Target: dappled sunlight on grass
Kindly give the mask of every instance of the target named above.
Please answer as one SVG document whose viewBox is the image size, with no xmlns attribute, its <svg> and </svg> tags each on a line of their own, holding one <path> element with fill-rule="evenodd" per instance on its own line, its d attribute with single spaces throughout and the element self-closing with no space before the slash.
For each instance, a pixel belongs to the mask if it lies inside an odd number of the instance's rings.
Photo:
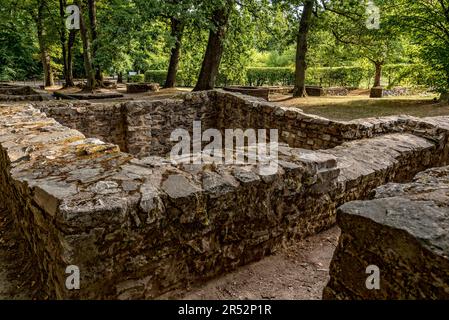
<svg viewBox="0 0 449 320">
<path fill-rule="evenodd" d="M 412 96 L 402 97 L 391 97 L 379 99 L 373 99 L 363 96 L 333 97 L 329 97 L 287 98 L 284 95 L 284 99 L 276 97 L 272 100 L 284 106 L 295 107 L 301 108 L 304 112 L 336 120 L 350 120 L 363 118 L 387 116 L 404 114 L 419 117 L 427 117 L 449 115 L 449 105 L 436 102 L 433 97 Z"/>
</svg>

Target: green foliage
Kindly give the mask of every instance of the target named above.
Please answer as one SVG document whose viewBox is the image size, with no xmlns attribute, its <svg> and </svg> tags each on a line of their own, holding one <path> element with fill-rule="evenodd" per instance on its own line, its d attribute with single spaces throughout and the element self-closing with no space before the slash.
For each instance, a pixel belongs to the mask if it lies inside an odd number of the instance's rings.
<svg viewBox="0 0 449 320">
<path fill-rule="evenodd" d="M 363 84 L 367 85 L 371 80 L 373 73 L 373 67 L 369 64 L 362 64 L 358 66 L 326 67 L 312 67 L 307 69 L 307 83 L 310 85 L 319 85 L 325 87 L 333 87 L 337 86 L 346 87 L 359 87 Z M 255 67 L 247 69 L 247 84 L 256 86 L 269 85 L 294 85 L 294 68 Z M 422 65 L 414 64 L 393 64 L 384 66 L 384 78 L 388 80 L 388 86 L 390 87 L 402 85 L 407 86 L 419 85 L 423 83 L 421 76 Z"/>
<path fill-rule="evenodd" d="M 437 92 L 445 93 L 449 92 L 449 17 L 448 4 L 447 0 L 434 1 L 420 0 L 411 1 L 401 0 L 396 0 L 396 5 L 393 10 L 392 19 L 404 32 L 408 33 L 410 37 L 410 42 L 417 44 L 417 53 L 425 67 L 422 71 L 422 79 Z"/>
<path fill-rule="evenodd" d="M 161 85 L 162 86 L 164 85 L 167 75 L 167 71 L 163 70 L 149 70 L 145 72 L 145 82 L 152 83 L 157 83 Z M 180 73 L 178 70 L 178 75 L 179 77 Z"/>
<path fill-rule="evenodd" d="M 247 74 L 248 84 L 252 86 L 273 85 L 289 85 L 293 84 L 294 80 L 294 70 L 291 68 L 278 68 L 270 67 L 262 68 L 247 68 Z"/>
<path fill-rule="evenodd" d="M 437 1 L 431 7 L 426 0 L 407 1 L 403 0 L 374 0 L 375 4 L 381 8 L 381 30 L 366 29 L 366 1 L 327 0 L 317 1 L 316 14 L 308 37 L 309 48 L 307 59 L 307 83 L 312 85 L 335 86 L 367 86 L 373 83 L 374 70 L 373 62 L 383 62 L 383 85 L 390 87 L 399 86 L 427 85 L 440 92 L 449 91 L 449 19 L 443 1 Z M 157 82 L 164 86 L 171 50 L 175 44 L 170 24 L 172 17 L 182 22 L 184 27 L 177 81 L 178 86 L 194 86 L 198 78 L 210 31 L 216 27 L 210 13 L 218 7 L 228 4 L 228 0 L 197 1 L 193 0 L 97 0 L 98 39 L 92 44 L 96 48 L 95 61 L 109 75 L 131 71 L 146 72 L 142 75 L 131 77 L 130 81 Z M 225 40 L 225 47 L 216 84 L 222 86 L 233 84 L 268 85 L 292 85 L 294 81 L 294 70 L 299 17 L 302 9 L 303 0 L 239 0 L 234 3 Z M 36 27 L 37 4 L 45 2 L 45 11 L 43 19 L 45 34 L 44 40 L 51 57 L 51 65 L 56 73 L 61 73 L 62 53 L 59 36 L 59 0 L 3 0 L 0 9 L 0 80 L 26 79 L 42 77 L 42 65 Z M 73 71 L 75 77 L 84 77 L 84 71 L 81 41 L 78 33 L 73 51 Z"/>
<path fill-rule="evenodd" d="M 143 74 L 136 74 L 138 75 L 129 76 L 128 81 L 132 83 L 141 83 L 145 82 L 145 75 Z"/>
<path fill-rule="evenodd" d="M 426 67 L 421 64 L 392 64 L 384 66 L 384 78 L 388 80 L 388 89 L 399 85 L 412 86 L 417 86 L 425 84 L 425 79 L 422 78 L 422 74 Z"/>
<path fill-rule="evenodd" d="M 333 67 L 311 68 L 308 70 L 307 79 L 309 84 L 314 85 L 318 85 L 330 87 L 338 86 L 343 87 L 359 87 L 366 74 L 366 70 L 361 67 L 356 66 L 354 67 Z"/>
<path fill-rule="evenodd" d="M 27 9 L 29 9 L 27 2 L 16 2 L 9 0 L 2 0 L 2 4 L 0 7 L 0 81 L 21 80 L 42 77 L 42 68 L 40 64 L 36 35 L 34 31 L 32 17 Z"/>
</svg>

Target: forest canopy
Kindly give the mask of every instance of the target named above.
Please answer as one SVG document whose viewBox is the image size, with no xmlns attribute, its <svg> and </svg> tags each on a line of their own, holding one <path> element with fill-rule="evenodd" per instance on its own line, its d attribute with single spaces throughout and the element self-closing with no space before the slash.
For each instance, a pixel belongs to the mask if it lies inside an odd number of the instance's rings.
<svg viewBox="0 0 449 320">
<path fill-rule="evenodd" d="M 302 96 L 304 85 L 367 87 L 376 86 L 392 87 L 397 86 L 424 87 L 437 92 L 446 93 L 449 88 L 449 0 L 377 0 L 373 1 L 357 0 L 105 0 L 0 0 L 0 81 L 40 79 L 49 87 L 59 80 L 66 86 L 74 86 L 74 79 L 87 79 L 88 88 L 100 87 L 106 76 L 131 81 L 155 81 L 167 87 L 188 86 L 200 90 L 231 84 L 252 85 L 296 85 L 295 95 Z M 66 21 L 72 13 L 66 9 L 72 4 L 80 8 L 80 29 L 67 29 Z"/>
</svg>

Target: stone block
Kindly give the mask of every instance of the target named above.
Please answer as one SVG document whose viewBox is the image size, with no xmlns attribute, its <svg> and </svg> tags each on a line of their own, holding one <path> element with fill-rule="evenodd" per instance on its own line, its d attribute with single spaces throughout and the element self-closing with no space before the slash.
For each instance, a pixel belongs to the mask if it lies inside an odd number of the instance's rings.
<svg viewBox="0 0 449 320">
<path fill-rule="evenodd" d="M 381 87 L 372 87 L 370 91 L 370 98 L 382 98 L 383 96 L 384 89 Z"/>
</svg>

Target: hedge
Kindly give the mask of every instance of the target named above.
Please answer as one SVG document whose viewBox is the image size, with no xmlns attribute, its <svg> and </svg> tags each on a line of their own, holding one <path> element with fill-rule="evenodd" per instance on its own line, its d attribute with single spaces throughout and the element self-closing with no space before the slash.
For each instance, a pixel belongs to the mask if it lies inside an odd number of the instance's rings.
<svg viewBox="0 0 449 320">
<path fill-rule="evenodd" d="M 128 78 L 128 82 L 133 83 L 141 83 L 145 81 L 145 76 L 142 74 L 136 74 L 138 75 L 129 76 Z"/>
<path fill-rule="evenodd" d="M 247 81 L 250 86 L 275 85 L 289 85 L 294 83 L 294 70 L 290 68 L 282 68 L 269 67 L 265 68 L 247 68 Z"/>
<path fill-rule="evenodd" d="M 383 76 L 384 80 L 388 82 L 388 87 L 390 88 L 399 85 L 417 85 L 417 86 L 425 84 L 425 80 L 422 75 L 424 69 L 425 71 L 425 66 L 418 64 L 392 64 L 386 65 L 383 69 Z"/>
<path fill-rule="evenodd" d="M 365 69 L 358 67 L 338 67 L 336 68 L 309 68 L 307 74 L 307 81 L 310 85 L 333 86 L 345 86 L 358 87 L 365 74 Z M 295 78 L 295 71 L 291 68 L 247 68 L 247 74 L 248 84 L 253 86 L 270 85 L 293 85 Z"/>
<path fill-rule="evenodd" d="M 312 85 L 317 85 L 325 87 L 359 87 L 363 84 L 372 84 L 374 73 L 374 67 L 342 66 L 344 67 L 312 67 L 307 70 L 307 84 Z M 294 68 L 278 67 L 258 67 L 256 68 L 247 68 L 246 73 L 247 82 L 239 85 L 259 86 L 268 85 L 273 86 L 278 85 L 285 86 L 294 85 L 295 73 Z M 408 84 L 406 85 L 420 84 L 420 66 L 413 64 L 390 64 L 383 67 L 383 82 L 388 84 L 389 87 L 394 86 Z M 158 83 L 163 86 L 166 78 L 167 72 L 163 70 L 150 70 L 145 73 L 145 81 Z M 185 75 L 181 69 L 177 76 L 177 86 L 194 86 L 197 78 Z M 228 81 L 224 76 L 218 75 L 216 85 L 221 86 L 229 85 L 234 83 Z"/>
<path fill-rule="evenodd" d="M 164 86 L 167 75 L 167 71 L 163 70 L 149 70 L 145 72 L 145 82 L 152 83 L 157 83 L 161 85 L 162 86 Z"/>
</svg>

